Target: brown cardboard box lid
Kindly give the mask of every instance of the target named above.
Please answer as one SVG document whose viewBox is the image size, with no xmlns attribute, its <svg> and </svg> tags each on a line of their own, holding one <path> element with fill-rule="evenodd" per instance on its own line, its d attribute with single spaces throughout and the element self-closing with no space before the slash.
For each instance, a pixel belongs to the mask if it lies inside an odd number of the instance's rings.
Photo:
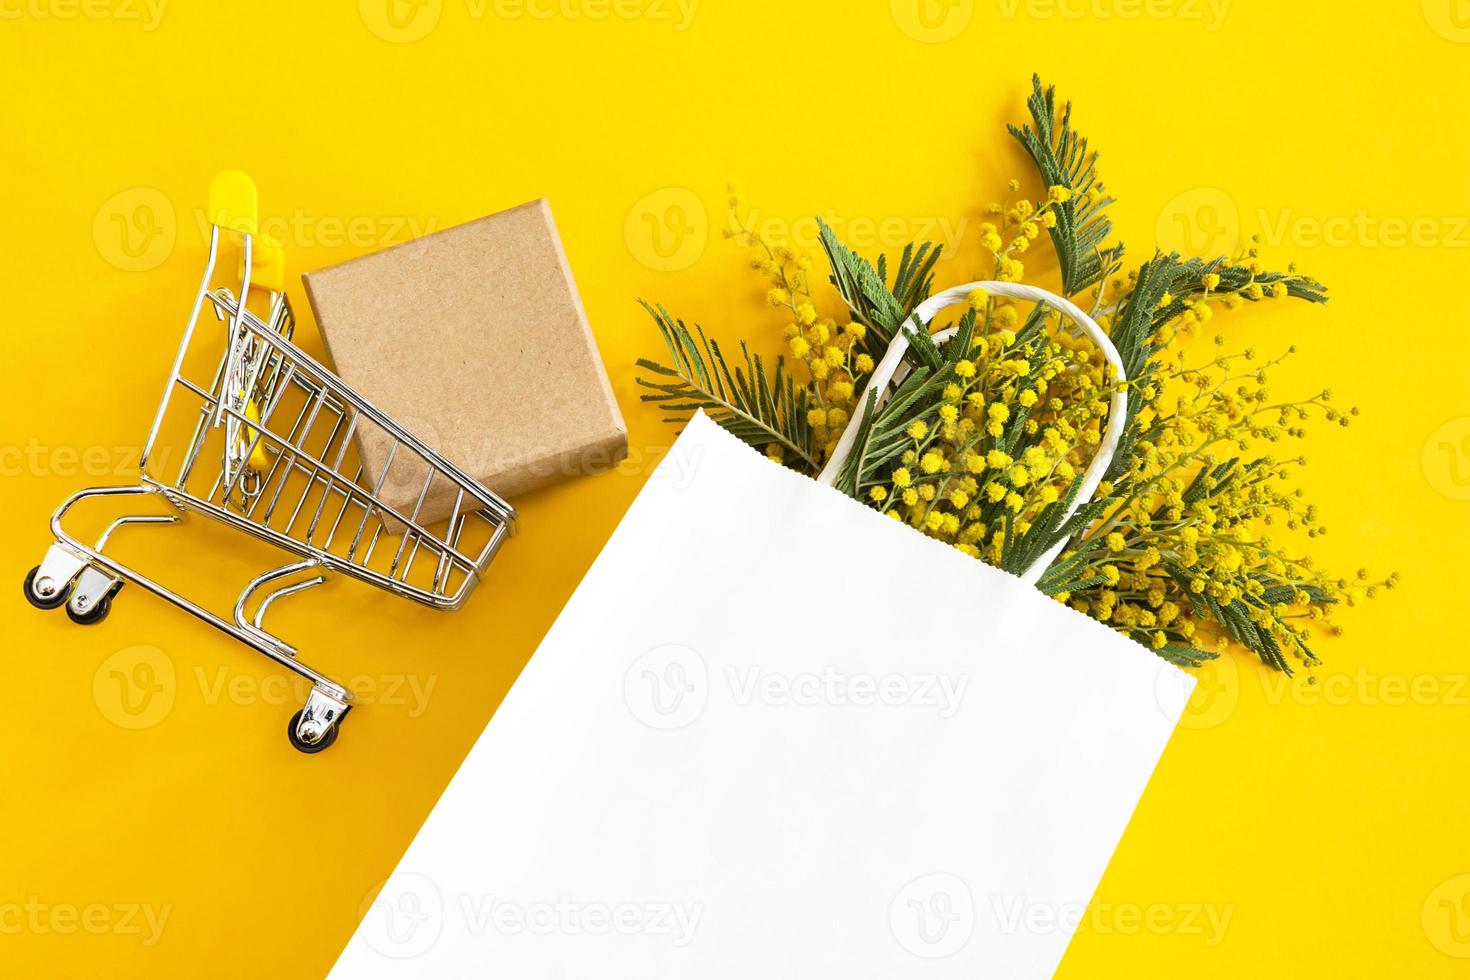
<svg viewBox="0 0 1470 980">
<path fill-rule="evenodd" d="M 542 199 L 302 276 L 324 343 L 341 379 L 425 442 L 502 497 L 510 498 L 564 478 L 610 468 L 626 454 L 626 430 L 589 326 L 547 202 Z M 394 462 L 379 492 L 390 506 L 411 514 L 425 479 Z M 392 440 L 374 426 L 358 436 L 367 487 L 378 485 Z M 451 485 L 436 480 L 421 506 L 420 525 L 448 517 L 454 502 Z"/>
</svg>

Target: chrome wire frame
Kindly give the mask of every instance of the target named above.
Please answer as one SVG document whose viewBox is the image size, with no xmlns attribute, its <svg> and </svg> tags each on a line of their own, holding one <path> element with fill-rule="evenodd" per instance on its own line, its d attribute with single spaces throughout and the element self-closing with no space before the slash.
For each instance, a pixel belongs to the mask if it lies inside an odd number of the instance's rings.
<svg viewBox="0 0 1470 980">
<path fill-rule="evenodd" d="M 512 507 L 384 413 L 293 342 L 294 318 L 284 293 L 271 293 L 264 319 L 247 307 L 251 274 L 251 238 L 243 235 L 242 272 L 238 295 L 223 286 L 211 288 L 224 228 L 212 226 L 204 275 L 141 458 L 139 485 L 89 488 L 72 495 L 53 514 L 51 527 L 56 540 L 36 574 L 34 594 L 43 601 L 71 587 L 70 608 L 80 616 L 129 581 L 176 605 L 312 682 L 313 689 L 296 730 L 304 745 L 319 742 L 349 709 L 351 692 L 296 659 L 296 649 L 265 630 L 261 619 L 274 601 L 323 584 L 331 573 L 340 573 L 434 608 L 453 611 L 462 605 L 515 525 Z M 111 533 L 123 524 L 172 523 L 194 512 L 288 551 L 296 560 L 255 577 L 241 592 L 228 620 L 101 552 Z M 87 544 L 65 531 L 62 518 L 82 500 L 133 495 L 164 499 L 176 513 L 119 517 L 94 544 Z M 226 325 L 226 346 L 209 384 L 190 378 L 185 368 L 205 301 Z M 154 451 L 170 418 L 193 430 L 176 475 L 160 474 Z M 426 474 L 414 506 L 407 512 L 386 502 L 381 493 L 394 466 Z M 419 515 L 435 481 L 455 499 L 449 520 L 427 528 Z M 376 429 L 389 450 L 371 482 L 356 450 L 367 430 Z M 262 446 L 268 467 L 251 466 Z M 246 607 L 261 592 L 253 617 Z"/>
<path fill-rule="evenodd" d="M 220 319 L 243 324 L 246 352 L 232 364 L 225 360 L 209 389 L 180 374 L 173 377 L 170 397 L 182 390 L 197 399 L 201 410 L 178 475 L 169 479 L 144 471 L 144 479 L 184 510 L 203 513 L 323 566 L 439 609 L 458 609 L 512 529 L 515 514 L 509 505 L 383 413 L 295 345 L 288 337 L 291 319 L 283 297 L 269 325 L 239 303 L 226 289 L 217 289 L 206 294 Z M 199 478 L 211 417 L 236 423 L 233 440 L 227 426 L 226 447 L 238 446 L 239 466 L 225 465 Z M 384 464 L 368 487 L 363 462 L 347 463 L 357 437 L 374 425 L 391 439 Z M 414 507 L 406 512 L 383 501 L 381 491 L 395 465 L 423 475 Z M 444 531 L 436 534 L 418 520 L 430 488 L 436 480 L 446 481 L 456 499 Z M 262 399 L 259 422 L 245 416 L 243 401 L 223 395 L 242 377 Z M 241 490 L 247 467 L 242 465 L 261 444 L 272 461 L 253 488 Z M 380 542 L 395 536 L 399 541 L 386 569 L 374 563 Z M 488 532 L 473 555 L 460 548 L 476 521 Z M 409 580 L 421 557 L 433 564 L 432 576 L 422 585 Z M 296 413 L 281 410 L 287 395 L 298 394 Z M 307 448 L 325 438 L 320 450 Z M 402 529 L 390 533 L 388 521 Z"/>
</svg>

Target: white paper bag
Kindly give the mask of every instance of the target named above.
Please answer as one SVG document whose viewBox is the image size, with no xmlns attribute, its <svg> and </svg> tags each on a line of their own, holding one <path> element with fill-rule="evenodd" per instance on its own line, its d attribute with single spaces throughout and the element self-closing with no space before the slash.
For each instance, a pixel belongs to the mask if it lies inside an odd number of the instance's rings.
<svg viewBox="0 0 1470 980">
<path fill-rule="evenodd" d="M 1005 574 L 764 458 L 699 415 L 654 474 L 544 640 L 366 915 L 331 975 L 335 978 L 768 978 L 1045 977 L 1055 969 L 1181 712 L 1193 682 L 1139 646 Z"/>
</svg>

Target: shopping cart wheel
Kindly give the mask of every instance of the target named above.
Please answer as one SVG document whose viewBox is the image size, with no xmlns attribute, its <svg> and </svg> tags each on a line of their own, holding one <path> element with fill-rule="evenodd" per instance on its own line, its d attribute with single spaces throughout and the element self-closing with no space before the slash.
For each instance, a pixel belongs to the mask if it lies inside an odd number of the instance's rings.
<svg viewBox="0 0 1470 980">
<path fill-rule="evenodd" d="M 304 711 L 299 710 L 292 717 L 288 725 L 288 738 L 292 746 L 302 753 L 313 754 L 323 751 L 331 746 L 338 736 L 339 726 L 338 722 L 333 722 L 317 742 L 313 743 L 307 742 L 301 738 L 298 732 L 298 727 Z"/>
<path fill-rule="evenodd" d="M 79 614 L 73 609 L 71 604 L 67 605 L 66 612 L 71 621 L 79 625 L 94 625 L 105 619 L 110 611 L 113 596 L 109 595 L 96 602 L 88 612 Z"/>
<path fill-rule="evenodd" d="M 27 600 L 38 609 L 49 610 L 55 609 L 67 602 L 70 586 L 69 582 L 59 588 L 54 588 L 52 594 L 43 596 L 37 592 L 36 581 L 41 569 L 39 565 L 32 568 L 26 575 L 24 585 L 24 592 Z"/>
<path fill-rule="evenodd" d="M 121 579 L 108 570 L 94 565 L 89 565 L 74 579 L 66 607 L 67 616 L 77 625 L 91 625 L 101 622 L 108 614 L 114 597 L 124 584 Z"/>
</svg>

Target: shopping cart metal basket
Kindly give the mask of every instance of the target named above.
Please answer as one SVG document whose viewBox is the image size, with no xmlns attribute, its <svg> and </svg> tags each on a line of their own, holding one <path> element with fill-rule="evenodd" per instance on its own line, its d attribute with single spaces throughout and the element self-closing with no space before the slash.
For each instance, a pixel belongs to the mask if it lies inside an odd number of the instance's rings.
<svg viewBox="0 0 1470 980">
<path fill-rule="evenodd" d="M 25 597 L 40 609 L 64 608 L 74 623 L 101 622 L 124 583 L 134 583 L 214 626 L 312 683 L 305 705 L 288 723 L 288 739 L 303 752 L 319 752 L 334 742 L 353 699 L 349 690 L 298 660 L 297 649 L 265 629 L 262 618 L 276 600 L 322 585 L 336 572 L 438 609 L 455 610 L 464 603 L 513 527 L 515 514 L 510 506 L 364 398 L 292 341 L 295 321 L 286 295 L 283 248 L 258 231 L 256 189 L 246 174 L 231 170 L 214 178 L 209 199 L 210 242 L 204 274 L 141 459 L 138 485 L 85 488 L 63 501 L 50 520 L 55 542 L 24 582 Z M 103 552 L 115 531 L 129 525 L 175 523 L 194 513 L 274 545 L 295 559 L 248 581 L 229 615 L 219 615 Z M 91 545 L 65 530 L 64 517 L 81 501 L 105 497 L 147 497 L 167 502 L 162 514 L 130 514 L 116 518 Z M 357 440 L 373 428 L 386 437 L 387 457 L 370 479 L 358 453 Z M 237 292 L 214 282 L 222 245 L 238 245 Z M 388 480 L 420 488 L 412 510 L 395 509 L 379 494 Z M 454 501 L 450 519 L 425 526 L 418 515 L 431 491 Z M 156 448 L 170 444 L 184 448 L 176 470 Z M 220 331 L 196 330 L 206 305 L 221 325 Z"/>
</svg>

